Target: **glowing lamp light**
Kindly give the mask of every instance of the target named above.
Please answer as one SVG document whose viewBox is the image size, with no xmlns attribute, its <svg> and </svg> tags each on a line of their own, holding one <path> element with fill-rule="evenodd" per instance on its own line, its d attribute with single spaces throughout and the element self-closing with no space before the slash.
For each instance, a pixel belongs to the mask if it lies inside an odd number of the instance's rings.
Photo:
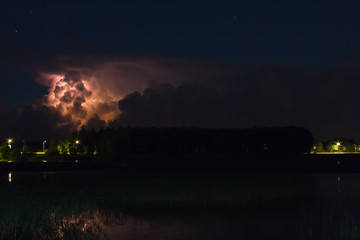
<svg viewBox="0 0 360 240">
<path fill-rule="evenodd" d="M 7 143 L 8 141 L 8 146 L 11 150 L 11 144 L 13 141 L 14 140 L 10 138 L 8 138 Z"/>
<path fill-rule="evenodd" d="M 75 143 L 78 144 L 80 143 L 79 140 L 76 140 Z"/>
<path fill-rule="evenodd" d="M 336 143 L 338 153 L 339 152 L 340 148 L 339 148 L 341 144 L 339 141 L 337 142 Z"/>
<path fill-rule="evenodd" d="M 12 174 L 13 173 L 9 172 L 8 177 L 8 182 L 11 183 L 12 179 Z"/>
</svg>

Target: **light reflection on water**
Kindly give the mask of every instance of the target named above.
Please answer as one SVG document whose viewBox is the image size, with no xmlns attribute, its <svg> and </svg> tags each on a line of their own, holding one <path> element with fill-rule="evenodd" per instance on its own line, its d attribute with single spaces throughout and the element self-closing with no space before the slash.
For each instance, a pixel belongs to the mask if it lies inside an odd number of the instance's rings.
<svg viewBox="0 0 360 240">
<path fill-rule="evenodd" d="M 10 172 L 6 174 L 7 181 L 0 182 L 0 193 L 2 197 L 0 207 L 0 235 L 5 239 L 26 239 L 62 239 L 273 239 L 360 239 L 360 176 L 355 174 L 255 174 L 251 175 L 231 174 L 194 174 L 190 175 L 168 174 L 157 175 L 153 174 L 87 173 L 24 173 Z"/>
</svg>

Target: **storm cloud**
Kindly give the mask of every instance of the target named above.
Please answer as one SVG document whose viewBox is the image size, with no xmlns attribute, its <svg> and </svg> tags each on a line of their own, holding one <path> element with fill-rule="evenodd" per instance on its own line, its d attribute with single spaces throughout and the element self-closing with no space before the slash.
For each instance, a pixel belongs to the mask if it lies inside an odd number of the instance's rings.
<svg viewBox="0 0 360 240">
<path fill-rule="evenodd" d="M 318 138 L 322 139 L 335 136 L 341 136 L 359 139 L 360 128 L 358 124 L 360 116 L 357 114 L 358 94 L 357 90 L 360 86 L 360 70 L 355 67 L 299 67 L 272 65 L 260 66 L 246 66 L 207 60 L 202 60 L 156 57 L 83 56 L 66 56 L 53 58 L 42 63 L 33 63 L 31 71 L 36 74 L 36 82 L 48 88 L 48 92 L 39 102 L 26 105 L 21 109 L 14 111 L 0 109 L 0 114 L 8 116 L 14 120 L 3 124 L 10 126 L 11 132 L 25 132 L 29 125 L 25 119 L 32 119 L 31 129 L 42 129 L 45 125 L 48 133 L 53 133 L 56 138 L 61 132 L 69 132 L 84 125 L 90 128 L 98 129 L 108 126 L 136 126 L 234 128 L 295 125 L 308 128 Z M 49 134 L 41 130 L 33 135 L 39 138 Z M 43 123 L 47 118 L 51 123 Z M 31 136 L 30 132 L 25 135 Z"/>
<path fill-rule="evenodd" d="M 25 140 L 43 140 L 53 138 L 63 138 L 68 137 L 71 132 L 80 126 L 80 122 L 74 120 L 71 115 L 62 115 L 59 111 L 54 108 L 38 104 L 25 104 L 22 108 L 11 110 L 7 109 L 3 109 L 0 111 L 2 127 L 0 131 L 0 141 L 4 141 L 6 138 L 10 137 L 14 138 L 18 141 Z"/>
<path fill-rule="evenodd" d="M 319 138 L 329 138 L 335 136 L 344 136 L 357 139 L 360 128 L 358 124 L 360 116 L 356 113 L 358 100 L 357 86 L 359 86 L 360 72 L 356 68 L 285 67 L 274 66 L 270 67 L 254 67 L 233 69 L 232 78 L 222 78 L 218 76 L 218 80 L 212 79 L 205 86 L 206 80 L 200 79 L 177 85 L 169 83 L 160 83 L 153 81 L 142 91 L 134 91 L 119 101 L 119 109 L 121 114 L 118 120 L 121 125 L 132 126 L 183 127 L 240 128 L 271 126 L 285 126 L 294 125 L 308 128 Z"/>
</svg>

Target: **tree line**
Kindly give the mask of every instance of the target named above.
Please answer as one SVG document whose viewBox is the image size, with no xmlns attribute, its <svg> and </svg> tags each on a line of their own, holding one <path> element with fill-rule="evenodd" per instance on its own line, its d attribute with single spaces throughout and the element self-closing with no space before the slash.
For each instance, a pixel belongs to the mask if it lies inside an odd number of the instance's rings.
<svg viewBox="0 0 360 240">
<path fill-rule="evenodd" d="M 115 160 L 127 155 L 207 155 L 236 154 L 273 154 L 286 153 L 301 154 L 311 151 L 314 143 L 314 139 L 312 134 L 307 129 L 299 127 L 275 127 L 244 129 L 212 129 L 190 128 L 146 128 L 121 127 L 117 128 L 112 128 L 102 129 L 98 131 L 83 128 L 79 131 L 74 131 L 69 138 L 60 141 L 53 139 L 46 142 L 46 157 L 55 159 L 80 158 L 98 160 Z M 21 159 L 26 152 L 21 150 L 21 145 L 10 150 L 5 143 L 0 149 L 0 157 L 5 158 L 9 157 L 13 159 L 17 157 Z M 30 158 L 37 157 L 29 153 Z"/>
<path fill-rule="evenodd" d="M 338 152 L 360 152 L 360 143 L 352 139 L 341 137 L 338 137 L 330 139 L 323 141 L 316 141 L 314 144 L 312 152 L 314 153 L 329 152 L 335 153 Z"/>
</svg>

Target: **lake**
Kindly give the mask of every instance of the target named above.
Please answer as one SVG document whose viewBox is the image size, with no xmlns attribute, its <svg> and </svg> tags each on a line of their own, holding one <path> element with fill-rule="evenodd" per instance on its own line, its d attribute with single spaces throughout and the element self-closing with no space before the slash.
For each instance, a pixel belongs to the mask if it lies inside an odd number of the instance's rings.
<svg viewBox="0 0 360 240">
<path fill-rule="evenodd" d="M 258 173 L 250 174 L 231 172 L 189 172 L 185 173 L 147 172 L 125 172 L 5 172 L 0 175 L 0 239 L 180 239 L 327 239 L 360 239 L 360 174 L 288 174 L 284 173 L 270 174 Z"/>
</svg>

